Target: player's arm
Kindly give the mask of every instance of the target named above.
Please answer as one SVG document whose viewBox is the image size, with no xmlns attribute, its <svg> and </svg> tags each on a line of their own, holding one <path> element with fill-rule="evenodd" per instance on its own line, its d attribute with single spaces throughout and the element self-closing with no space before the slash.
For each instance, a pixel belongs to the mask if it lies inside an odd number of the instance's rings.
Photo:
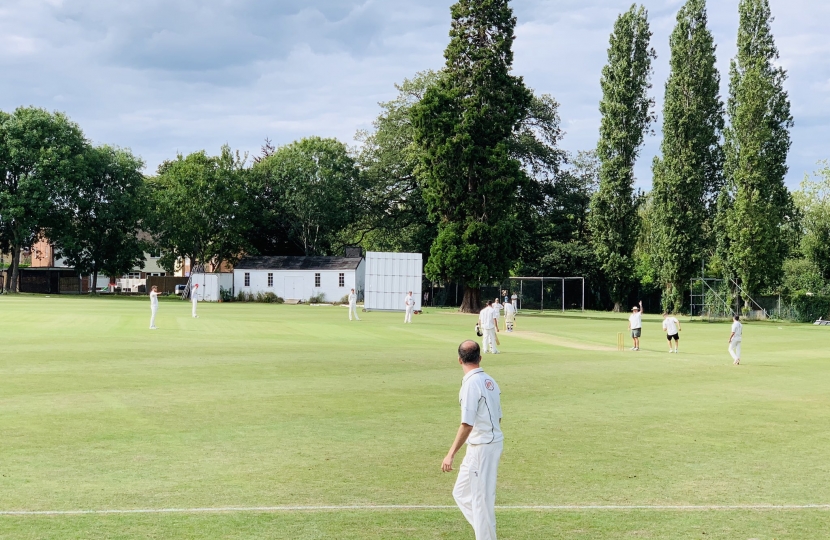
<svg viewBox="0 0 830 540">
<path fill-rule="evenodd" d="M 733 332 L 731 332 L 728 342 L 729 343 L 731 343 L 735 334 L 734 330 Z"/>
<path fill-rule="evenodd" d="M 474 426 L 465 423 L 461 423 L 458 430 L 456 437 L 447 455 L 442 462 L 442 472 L 449 472 L 453 470 L 452 467 L 454 457 L 467 440 Z"/>
</svg>

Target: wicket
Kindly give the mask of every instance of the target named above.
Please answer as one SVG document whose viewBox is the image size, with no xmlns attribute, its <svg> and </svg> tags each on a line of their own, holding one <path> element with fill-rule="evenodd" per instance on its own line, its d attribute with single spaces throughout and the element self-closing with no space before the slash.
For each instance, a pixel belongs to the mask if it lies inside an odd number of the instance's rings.
<svg viewBox="0 0 830 540">
<path fill-rule="evenodd" d="M 622 333 L 618 333 L 617 336 L 617 350 L 619 351 L 623 351 L 624 349 L 624 334 Z"/>
</svg>

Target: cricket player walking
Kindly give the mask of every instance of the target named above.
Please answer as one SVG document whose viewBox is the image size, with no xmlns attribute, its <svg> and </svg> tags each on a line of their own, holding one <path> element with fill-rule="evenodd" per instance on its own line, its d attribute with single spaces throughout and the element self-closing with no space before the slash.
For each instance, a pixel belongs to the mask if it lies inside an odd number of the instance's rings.
<svg viewBox="0 0 830 540">
<path fill-rule="evenodd" d="M 735 315 L 731 330 L 729 341 L 729 352 L 733 360 L 733 365 L 739 365 L 741 356 L 742 330 L 742 324 L 738 315 Z"/>
<path fill-rule="evenodd" d="M 500 354 L 496 346 L 496 331 L 498 331 L 498 314 L 492 306 L 492 301 L 488 301 L 486 307 L 482 309 L 479 315 L 479 324 L 483 334 L 482 345 L 482 353 L 487 353 Z"/>
<path fill-rule="evenodd" d="M 149 329 L 153 330 L 156 329 L 155 323 L 155 319 L 157 314 L 158 308 L 158 295 L 157 286 L 152 286 L 150 294 L 151 312 L 151 316 L 150 325 Z"/>
<path fill-rule="evenodd" d="M 679 333 L 681 330 L 680 322 L 677 318 L 664 311 L 663 316 L 664 320 L 662 326 L 666 333 L 669 344 L 669 353 L 678 353 L 679 341 Z M 674 340 L 674 348 L 672 348 L 672 340 Z"/>
<path fill-rule="evenodd" d="M 357 321 L 361 321 L 357 313 L 356 303 L 357 301 L 357 296 L 354 289 L 352 288 L 350 293 L 348 297 L 349 305 L 349 320 L 352 321 L 352 316 L 354 313 L 354 317 Z"/>
<path fill-rule="evenodd" d="M 405 323 L 412 323 L 412 316 L 414 309 L 414 301 L 412 295 L 412 291 L 409 291 L 405 299 Z"/>
<path fill-rule="evenodd" d="M 505 326 L 507 332 L 513 332 L 515 320 L 516 313 L 514 305 L 511 303 L 507 302 L 504 304 L 505 318 Z"/>
<path fill-rule="evenodd" d="M 190 297 L 191 295 L 192 309 L 192 318 L 198 318 L 197 312 L 198 294 L 199 284 L 195 283 L 191 288 Z"/>
<path fill-rule="evenodd" d="M 452 472 L 455 455 L 466 442 L 468 448 L 459 470 L 453 493 L 454 498 L 463 515 L 473 528 L 476 540 L 496 540 L 496 528 L 495 503 L 498 466 L 503 449 L 503 435 L 500 427 L 502 416 L 500 401 L 500 388 L 493 378 L 486 374 L 480 366 L 481 356 L 477 342 L 467 340 L 460 345 L 458 351 L 458 361 L 464 372 L 459 397 L 461 409 L 461 423 L 455 439 L 442 463 L 442 472 Z"/>
</svg>

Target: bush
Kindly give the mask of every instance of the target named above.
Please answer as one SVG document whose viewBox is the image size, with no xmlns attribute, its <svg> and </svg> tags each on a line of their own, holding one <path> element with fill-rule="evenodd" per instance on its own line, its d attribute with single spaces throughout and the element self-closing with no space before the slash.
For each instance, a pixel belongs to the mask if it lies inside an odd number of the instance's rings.
<svg viewBox="0 0 830 540">
<path fill-rule="evenodd" d="M 265 293 L 259 292 L 255 294 L 241 291 L 236 295 L 236 301 L 241 302 L 271 303 L 280 304 L 284 303 L 284 299 L 269 291 Z"/>
<path fill-rule="evenodd" d="M 349 294 L 347 294 L 343 296 L 337 303 L 342 304 L 348 304 L 349 302 Z"/>
<path fill-rule="evenodd" d="M 830 296 L 824 296 L 805 293 L 798 293 L 792 297 L 791 304 L 796 320 L 800 322 L 812 322 L 820 318 L 827 319 L 830 315 Z"/>
<path fill-rule="evenodd" d="M 325 295 L 324 293 L 320 293 L 320 294 L 312 296 L 308 299 L 309 304 L 310 303 L 324 303 L 325 301 Z"/>
<path fill-rule="evenodd" d="M 223 302 L 230 302 L 234 300 L 234 297 L 231 290 L 220 287 L 220 297 Z"/>
</svg>

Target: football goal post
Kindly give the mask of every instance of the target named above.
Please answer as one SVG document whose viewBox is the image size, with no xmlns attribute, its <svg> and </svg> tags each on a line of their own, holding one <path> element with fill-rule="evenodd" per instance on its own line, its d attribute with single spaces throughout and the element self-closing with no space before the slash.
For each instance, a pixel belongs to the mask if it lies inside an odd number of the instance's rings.
<svg viewBox="0 0 830 540">
<path fill-rule="evenodd" d="M 527 311 L 546 311 L 555 310 L 559 311 L 574 310 L 584 311 L 585 303 L 585 282 L 584 277 L 510 277 L 507 294 L 510 298 L 515 294 L 517 298 L 517 309 Z"/>
</svg>

